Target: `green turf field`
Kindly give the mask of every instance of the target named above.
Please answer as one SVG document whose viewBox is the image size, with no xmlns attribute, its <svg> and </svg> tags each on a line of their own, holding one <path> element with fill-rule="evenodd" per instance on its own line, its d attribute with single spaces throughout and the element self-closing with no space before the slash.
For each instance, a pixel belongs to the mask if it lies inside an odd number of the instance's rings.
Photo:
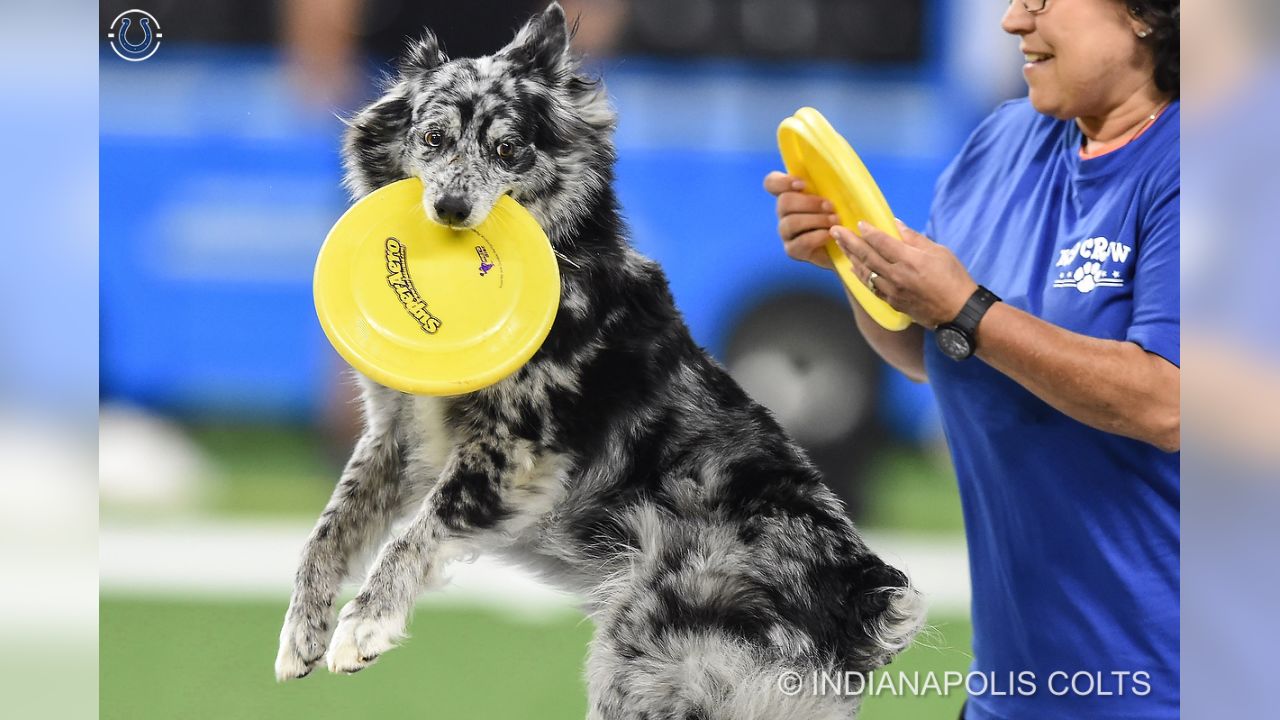
<svg viewBox="0 0 1280 720">
<path fill-rule="evenodd" d="M 523 622 L 487 611 L 430 609 L 419 612 L 411 629 L 412 639 L 357 676 L 333 676 L 321 669 L 303 680 L 281 685 L 274 681 L 272 669 L 284 599 L 279 603 L 152 600 L 118 597 L 102 599 L 100 622 L 101 720 L 263 720 L 372 718 L 377 720 L 424 719 L 530 720 L 583 718 L 587 712 L 581 668 L 592 629 L 588 621 L 570 616 L 548 622 Z M 969 624 L 934 620 L 937 631 L 892 663 L 894 671 L 965 670 L 968 664 Z M 963 698 L 957 696 L 911 698 L 877 697 L 868 700 L 862 717 L 872 720 L 953 719 Z"/>
</svg>

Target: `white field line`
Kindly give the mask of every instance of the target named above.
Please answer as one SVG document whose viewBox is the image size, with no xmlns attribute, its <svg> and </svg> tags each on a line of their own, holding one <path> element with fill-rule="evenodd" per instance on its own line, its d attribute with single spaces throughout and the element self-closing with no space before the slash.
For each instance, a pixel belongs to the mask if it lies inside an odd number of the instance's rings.
<svg viewBox="0 0 1280 720">
<path fill-rule="evenodd" d="M 308 524 L 214 521 L 191 521 L 180 524 L 146 525 L 103 524 L 100 534 L 100 589 L 104 595 L 131 595 L 271 599 L 287 605 L 297 555 L 311 528 Z M 533 619 L 578 611 L 575 599 L 540 582 L 525 571 L 484 557 L 470 563 L 455 562 L 448 572 L 453 580 L 442 590 L 423 596 L 423 605 L 484 606 Z M 907 572 L 925 595 L 932 613 L 967 614 L 969 597 L 968 564 L 962 541 L 901 535 L 878 534 L 867 538 L 870 545 L 891 563 Z"/>
</svg>

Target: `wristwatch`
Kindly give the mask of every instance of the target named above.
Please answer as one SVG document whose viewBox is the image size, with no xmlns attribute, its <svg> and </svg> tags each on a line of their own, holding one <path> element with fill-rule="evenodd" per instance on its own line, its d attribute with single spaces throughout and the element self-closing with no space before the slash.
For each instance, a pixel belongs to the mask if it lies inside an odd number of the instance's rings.
<svg viewBox="0 0 1280 720">
<path fill-rule="evenodd" d="M 976 349 L 976 335 L 979 322 L 990 307 L 1001 299 L 985 287 L 980 286 L 970 297 L 956 318 L 950 322 L 938 326 L 935 332 L 935 340 L 942 353 L 953 360 L 959 361 L 964 360 L 973 355 Z"/>
</svg>

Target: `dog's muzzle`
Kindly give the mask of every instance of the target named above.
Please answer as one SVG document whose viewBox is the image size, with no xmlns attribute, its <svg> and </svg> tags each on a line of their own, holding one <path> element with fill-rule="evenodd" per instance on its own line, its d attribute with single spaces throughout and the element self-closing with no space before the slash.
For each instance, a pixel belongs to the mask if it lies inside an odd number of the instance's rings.
<svg viewBox="0 0 1280 720">
<path fill-rule="evenodd" d="M 462 226 L 471 213 L 472 207 L 466 199 L 459 195 L 446 194 L 437 201 L 434 206 L 437 215 L 442 223 L 452 226 Z"/>
</svg>

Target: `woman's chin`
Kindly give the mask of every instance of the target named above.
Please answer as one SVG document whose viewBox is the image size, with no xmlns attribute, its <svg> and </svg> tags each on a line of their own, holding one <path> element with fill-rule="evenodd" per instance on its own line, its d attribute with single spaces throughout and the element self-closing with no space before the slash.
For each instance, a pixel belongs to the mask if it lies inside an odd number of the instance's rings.
<svg viewBox="0 0 1280 720">
<path fill-rule="evenodd" d="M 1061 99 L 1054 94 L 1040 90 L 1030 85 L 1028 96 L 1031 104 L 1035 110 L 1042 114 L 1061 120 L 1069 119 L 1073 117 L 1064 107 Z"/>
</svg>

